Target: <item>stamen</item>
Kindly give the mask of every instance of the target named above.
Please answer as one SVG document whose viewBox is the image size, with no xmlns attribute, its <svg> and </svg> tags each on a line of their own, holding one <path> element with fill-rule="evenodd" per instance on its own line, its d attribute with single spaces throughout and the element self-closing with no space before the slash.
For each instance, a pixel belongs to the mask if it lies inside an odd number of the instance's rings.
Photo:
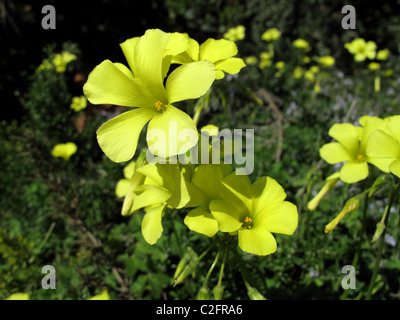
<svg viewBox="0 0 400 320">
<path fill-rule="evenodd" d="M 168 107 L 168 105 L 164 103 L 166 102 L 164 101 L 158 101 L 155 103 L 155 107 L 158 112 L 164 113 Z"/>
<path fill-rule="evenodd" d="M 360 163 L 365 162 L 365 159 L 363 155 L 361 154 L 357 155 L 357 157 L 356 162 Z"/>
<path fill-rule="evenodd" d="M 252 223 L 252 219 L 251 218 L 247 216 L 243 221 L 242 226 L 243 229 L 250 229 L 252 228 L 251 223 Z"/>
</svg>

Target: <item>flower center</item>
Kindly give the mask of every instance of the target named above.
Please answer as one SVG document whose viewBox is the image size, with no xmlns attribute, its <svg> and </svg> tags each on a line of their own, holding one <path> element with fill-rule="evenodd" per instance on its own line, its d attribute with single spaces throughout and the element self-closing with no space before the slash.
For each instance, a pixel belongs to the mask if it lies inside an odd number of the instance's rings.
<svg viewBox="0 0 400 320">
<path fill-rule="evenodd" d="M 251 218 L 247 216 L 243 221 L 242 226 L 243 229 L 250 229 L 252 228 L 251 223 L 252 225 L 252 220 Z"/>
<path fill-rule="evenodd" d="M 361 154 L 357 155 L 357 157 L 356 162 L 360 163 L 365 162 L 365 159 L 363 155 Z"/>
<path fill-rule="evenodd" d="M 165 112 L 168 107 L 168 105 L 164 102 L 166 101 L 158 101 L 155 103 L 155 107 L 158 112 L 163 113 Z"/>
</svg>

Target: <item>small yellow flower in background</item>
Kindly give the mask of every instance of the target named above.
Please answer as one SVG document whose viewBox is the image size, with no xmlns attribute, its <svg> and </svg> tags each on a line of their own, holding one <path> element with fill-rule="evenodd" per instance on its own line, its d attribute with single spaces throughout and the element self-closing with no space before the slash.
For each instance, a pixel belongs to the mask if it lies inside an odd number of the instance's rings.
<svg viewBox="0 0 400 320">
<path fill-rule="evenodd" d="M 280 38 L 281 34 L 281 32 L 276 28 L 269 28 L 271 29 L 267 29 L 261 36 L 261 39 L 267 41 L 267 42 L 274 41 L 278 40 Z"/>
<path fill-rule="evenodd" d="M 334 65 L 335 63 L 335 59 L 331 56 L 323 56 L 316 59 L 321 66 L 325 67 L 329 67 Z"/>
<path fill-rule="evenodd" d="M 320 157 L 330 164 L 346 162 L 340 170 L 340 179 L 346 183 L 354 183 L 365 179 L 368 175 L 369 171 L 368 166 L 368 162 L 372 162 L 370 158 L 366 153 L 367 142 L 370 135 L 373 131 L 384 126 L 384 120 L 377 117 L 367 116 L 362 116 L 359 121 L 362 127 L 357 127 L 350 123 L 334 124 L 329 131 L 329 135 L 337 141 L 325 144 L 320 150 Z"/>
<path fill-rule="evenodd" d="M 250 56 L 245 58 L 245 63 L 248 65 L 255 65 L 258 61 L 258 59 L 254 56 Z"/>
<path fill-rule="evenodd" d="M 346 215 L 349 213 L 358 209 L 360 202 L 360 198 L 357 196 L 348 200 L 345 205 L 341 212 L 328 224 L 325 227 L 325 233 L 328 233 L 332 231 L 344 217 Z"/>
<path fill-rule="evenodd" d="M 268 52 L 262 52 L 261 51 L 260 56 L 259 68 L 262 69 L 268 66 L 271 66 L 272 64 L 272 60 L 271 62 L 272 55 Z"/>
<path fill-rule="evenodd" d="M 66 161 L 68 161 L 71 156 L 77 151 L 77 147 L 75 143 L 71 142 L 67 142 L 69 143 L 58 144 L 55 146 L 53 148 L 51 152 L 52 156 L 55 157 L 60 157 L 64 159 Z"/>
<path fill-rule="evenodd" d="M 238 235 L 238 243 L 240 248 L 246 252 L 258 255 L 266 255 L 274 253 L 277 249 L 277 243 L 272 233 L 277 233 L 289 235 L 293 234 L 297 227 L 298 221 L 298 214 L 296 206 L 285 200 L 286 194 L 281 186 L 273 179 L 269 177 L 261 177 L 252 184 L 248 176 L 240 176 L 233 173 L 222 179 L 222 187 L 219 191 L 223 200 L 214 200 L 210 202 L 210 209 L 213 217 L 218 223 L 218 227 L 220 231 Z"/>
<path fill-rule="evenodd" d="M 76 111 L 77 112 L 86 108 L 87 106 L 87 100 L 85 96 L 75 96 L 77 97 L 73 97 L 72 100 L 70 107 L 72 109 Z"/>
<path fill-rule="evenodd" d="M 230 28 L 223 36 L 224 38 L 228 40 L 233 41 L 243 40 L 245 37 L 245 27 L 241 25 L 236 26 L 238 27 Z"/>
<path fill-rule="evenodd" d="M 4 300 L 30 300 L 30 297 L 28 293 L 13 293 L 15 294 L 12 294 L 8 297 Z"/>
<path fill-rule="evenodd" d="M 326 178 L 326 182 L 323 187 L 313 199 L 308 202 L 307 206 L 308 210 L 313 211 L 315 210 L 324 196 L 335 186 L 338 181 L 340 177 L 340 174 L 341 173 L 337 172 Z"/>
<path fill-rule="evenodd" d="M 64 72 L 65 72 L 67 64 L 76 59 L 77 58 L 76 55 L 73 54 L 66 51 L 64 51 L 60 54 L 56 54 L 53 59 L 52 62 L 55 67 L 56 67 L 56 71 L 61 73 Z"/>
<path fill-rule="evenodd" d="M 389 49 L 382 49 L 377 52 L 376 59 L 379 60 L 387 60 L 390 53 Z"/>
<path fill-rule="evenodd" d="M 318 66 L 311 66 L 309 69 L 304 72 L 304 78 L 309 81 L 311 81 L 311 82 L 315 80 L 315 76 L 320 70 Z"/>
<path fill-rule="evenodd" d="M 384 125 L 370 135 L 366 149 L 366 153 L 370 158 L 370 162 L 384 172 L 390 172 L 400 178 L 400 115 L 392 116 L 384 119 Z"/>
<path fill-rule="evenodd" d="M 279 61 L 275 63 L 275 67 L 280 71 L 282 71 L 285 66 L 285 63 L 283 61 Z"/>
<path fill-rule="evenodd" d="M 345 47 L 352 55 L 353 53 L 354 57 L 355 61 L 360 62 L 361 62 L 367 59 L 367 58 L 371 60 L 375 58 L 377 45 L 374 41 L 370 41 L 366 42 L 365 40 L 361 38 L 357 38 L 352 41 L 353 42 L 347 43 L 346 42 Z"/>
<path fill-rule="evenodd" d="M 107 290 L 104 290 L 101 294 L 97 295 L 94 296 L 88 299 L 89 300 L 110 300 L 110 297 Z"/>
<path fill-rule="evenodd" d="M 372 62 L 368 64 L 368 69 L 372 71 L 379 70 L 380 68 L 380 64 L 375 62 Z"/>
<path fill-rule="evenodd" d="M 389 70 L 385 70 L 383 74 L 385 77 L 389 77 L 393 75 L 393 70 L 391 69 L 387 69 Z"/>
<path fill-rule="evenodd" d="M 304 69 L 298 66 L 297 66 L 294 71 L 293 73 L 293 77 L 296 79 L 300 79 L 303 75 L 304 73 Z"/>
<path fill-rule="evenodd" d="M 311 61 L 310 57 L 306 56 L 302 58 L 302 62 L 303 64 L 307 64 L 311 62 Z"/>
<path fill-rule="evenodd" d="M 311 48 L 307 41 L 306 41 L 303 39 L 296 39 L 293 43 L 292 42 L 293 46 L 297 48 L 305 51 L 309 51 Z"/>
<path fill-rule="evenodd" d="M 43 70 L 48 70 L 53 68 L 53 66 L 49 61 L 48 59 L 45 59 L 41 62 L 43 63 L 39 65 L 37 69 L 37 72 L 39 72 Z"/>
</svg>

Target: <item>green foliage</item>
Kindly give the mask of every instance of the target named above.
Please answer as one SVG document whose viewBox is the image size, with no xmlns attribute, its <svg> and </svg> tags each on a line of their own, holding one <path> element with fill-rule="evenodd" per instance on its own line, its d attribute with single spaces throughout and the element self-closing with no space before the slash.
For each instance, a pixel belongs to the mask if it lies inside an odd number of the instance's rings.
<svg viewBox="0 0 400 320">
<path fill-rule="evenodd" d="M 339 185 L 326 196 L 314 212 L 307 211 L 306 204 L 321 187 L 325 178 L 332 173 L 332 168 L 320 160 L 318 149 L 329 140 L 327 132 L 333 123 L 345 121 L 355 122 L 363 114 L 386 116 L 400 113 L 397 81 L 394 76 L 381 76 L 381 92 L 374 92 L 374 75 L 365 64 L 356 64 L 343 48 L 343 43 L 355 37 L 355 33 L 339 31 L 341 15 L 333 14 L 342 5 L 316 1 L 229 1 L 217 0 L 207 3 L 203 1 L 169 0 L 165 5 L 170 26 L 175 26 L 184 22 L 185 32 L 200 39 L 223 34 L 229 27 L 246 24 L 246 39 L 238 43 L 240 57 L 257 56 L 269 49 L 259 37 L 268 27 L 276 27 L 282 31 L 282 38 L 276 42 L 272 66 L 261 69 L 256 65 L 247 66 L 237 77 L 227 76 L 213 86 L 208 106 L 201 114 L 199 125 L 214 124 L 221 128 L 255 128 L 255 165 L 253 179 L 266 175 L 276 179 L 286 189 L 288 200 L 298 205 L 300 216 L 298 229 L 292 237 L 277 236 L 278 252 L 266 257 L 241 254 L 253 279 L 253 286 L 268 299 L 318 299 L 361 298 L 368 286 L 378 245 L 371 241 L 377 222 L 381 219 L 389 191 L 383 188 L 370 203 L 357 269 L 357 290 L 345 292 L 341 286 L 342 266 L 352 264 L 362 226 L 363 205 L 346 217 L 331 234 L 324 234 L 324 226 L 333 219 L 350 197 L 360 192 L 362 185 Z M 120 215 L 122 203 L 114 194 L 116 182 L 122 178 L 123 164 L 114 164 L 104 156 L 96 142 L 96 129 L 107 119 L 122 110 L 114 107 L 90 105 L 78 113 L 69 108 L 73 96 L 82 95 L 82 83 L 73 79 L 83 69 L 79 46 L 68 42 L 62 49 L 77 55 L 78 59 L 68 64 L 66 72 L 57 72 L 54 68 L 32 72 L 27 90 L 18 90 L 17 96 L 23 108 L 23 118 L 13 121 L 0 121 L 0 164 L 3 169 L 0 180 L 0 299 L 16 292 L 29 292 L 32 299 L 86 299 L 107 289 L 113 299 L 195 299 L 216 253 L 214 248 L 208 252 L 189 276 L 180 284 L 173 286 L 173 275 L 183 256 L 198 257 L 211 244 L 208 238 L 189 231 L 182 221 L 181 213 L 169 211 L 163 220 L 164 236 L 152 247 L 144 241 L 140 229 L 143 212 L 126 218 Z M 387 233 L 393 241 L 386 245 L 380 274 L 374 290 L 374 298 L 387 299 L 398 298 L 400 273 L 398 210 L 388 222 Z M 223 285 L 223 299 L 249 299 L 234 255 L 227 256 Z M 293 70 L 300 65 L 306 69 L 316 64 L 314 57 L 331 54 L 337 58 L 337 65 L 319 73 L 321 90 L 315 91 L 315 81 L 293 78 Z M 360 18 L 356 31 L 376 40 L 382 49 L 388 42 L 382 28 L 369 28 L 369 22 Z M 78 150 L 68 162 L 51 156 L 52 146 L 68 141 L 76 142 Z M 57 290 L 41 289 L 42 267 L 49 264 L 54 265 L 57 273 Z M 312 62 L 304 66 L 301 62 L 305 55 L 295 51 L 290 43 L 299 36 L 310 42 L 312 50 L 308 55 Z M 395 75 L 400 71 L 397 48 L 390 48 L 394 55 L 382 64 L 382 70 L 392 69 Z M 44 49 L 43 59 L 51 60 L 57 52 L 55 45 Z M 218 281 L 218 272 L 213 272 L 208 280 L 210 293 Z M 279 61 L 286 62 L 283 70 L 279 75 L 274 64 Z M 398 25 L 398 17 L 389 17 L 393 25 Z"/>
</svg>

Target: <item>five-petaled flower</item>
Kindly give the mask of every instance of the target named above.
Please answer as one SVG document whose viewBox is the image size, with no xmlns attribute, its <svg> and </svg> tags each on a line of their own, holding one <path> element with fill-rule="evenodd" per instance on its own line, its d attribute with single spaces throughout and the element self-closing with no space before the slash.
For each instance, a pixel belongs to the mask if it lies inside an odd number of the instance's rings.
<svg viewBox="0 0 400 320">
<path fill-rule="evenodd" d="M 166 33 L 158 29 L 147 30 L 143 37 L 137 37 L 126 40 L 121 46 L 130 68 L 120 63 L 113 63 L 109 60 L 105 60 L 90 73 L 87 82 L 84 86 L 84 92 L 89 101 L 94 104 L 112 104 L 137 108 L 126 112 L 108 121 L 97 130 L 97 138 L 100 146 L 106 155 L 114 162 L 122 162 L 130 160 L 135 154 L 139 137 L 143 127 L 148 123 L 147 140 L 149 148 L 152 144 L 152 150 L 155 155 L 166 158 L 180 153 L 184 153 L 196 144 L 197 140 L 169 139 L 171 121 L 176 123 L 176 133 L 179 137 L 183 130 L 194 131 L 197 135 L 197 129 L 191 117 L 172 105 L 183 100 L 199 98 L 207 92 L 215 79 L 216 73 L 214 64 L 206 60 L 187 63 L 177 68 L 169 74 L 164 84 L 171 62 L 172 57 L 186 50 L 189 45 L 189 39 L 186 34 L 174 33 Z M 161 145 L 165 140 L 149 139 L 149 134 L 153 129 L 160 130 L 165 134 L 167 145 L 170 140 L 175 146 Z"/>
<path fill-rule="evenodd" d="M 261 177 L 252 184 L 248 176 L 240 176 L 233 173 L 222 179 L 222 187 L 220 191 L 222 200 L 214 200 L 210 202 L 210 210 L 217 223 L 220 231 L 238 235 L 238 244 L 241 249 L 246 252 L 258 255 L 267 255 L 273 253 L 277 250 L 277 243 L 272 233 L 277 233 L 291 235 L 295 232 L 298 222 L 298 214 L 296 206 L 285 200 L 286 194 L 281 186 L 273 179 L 269 177 Z"/>
</svg>

